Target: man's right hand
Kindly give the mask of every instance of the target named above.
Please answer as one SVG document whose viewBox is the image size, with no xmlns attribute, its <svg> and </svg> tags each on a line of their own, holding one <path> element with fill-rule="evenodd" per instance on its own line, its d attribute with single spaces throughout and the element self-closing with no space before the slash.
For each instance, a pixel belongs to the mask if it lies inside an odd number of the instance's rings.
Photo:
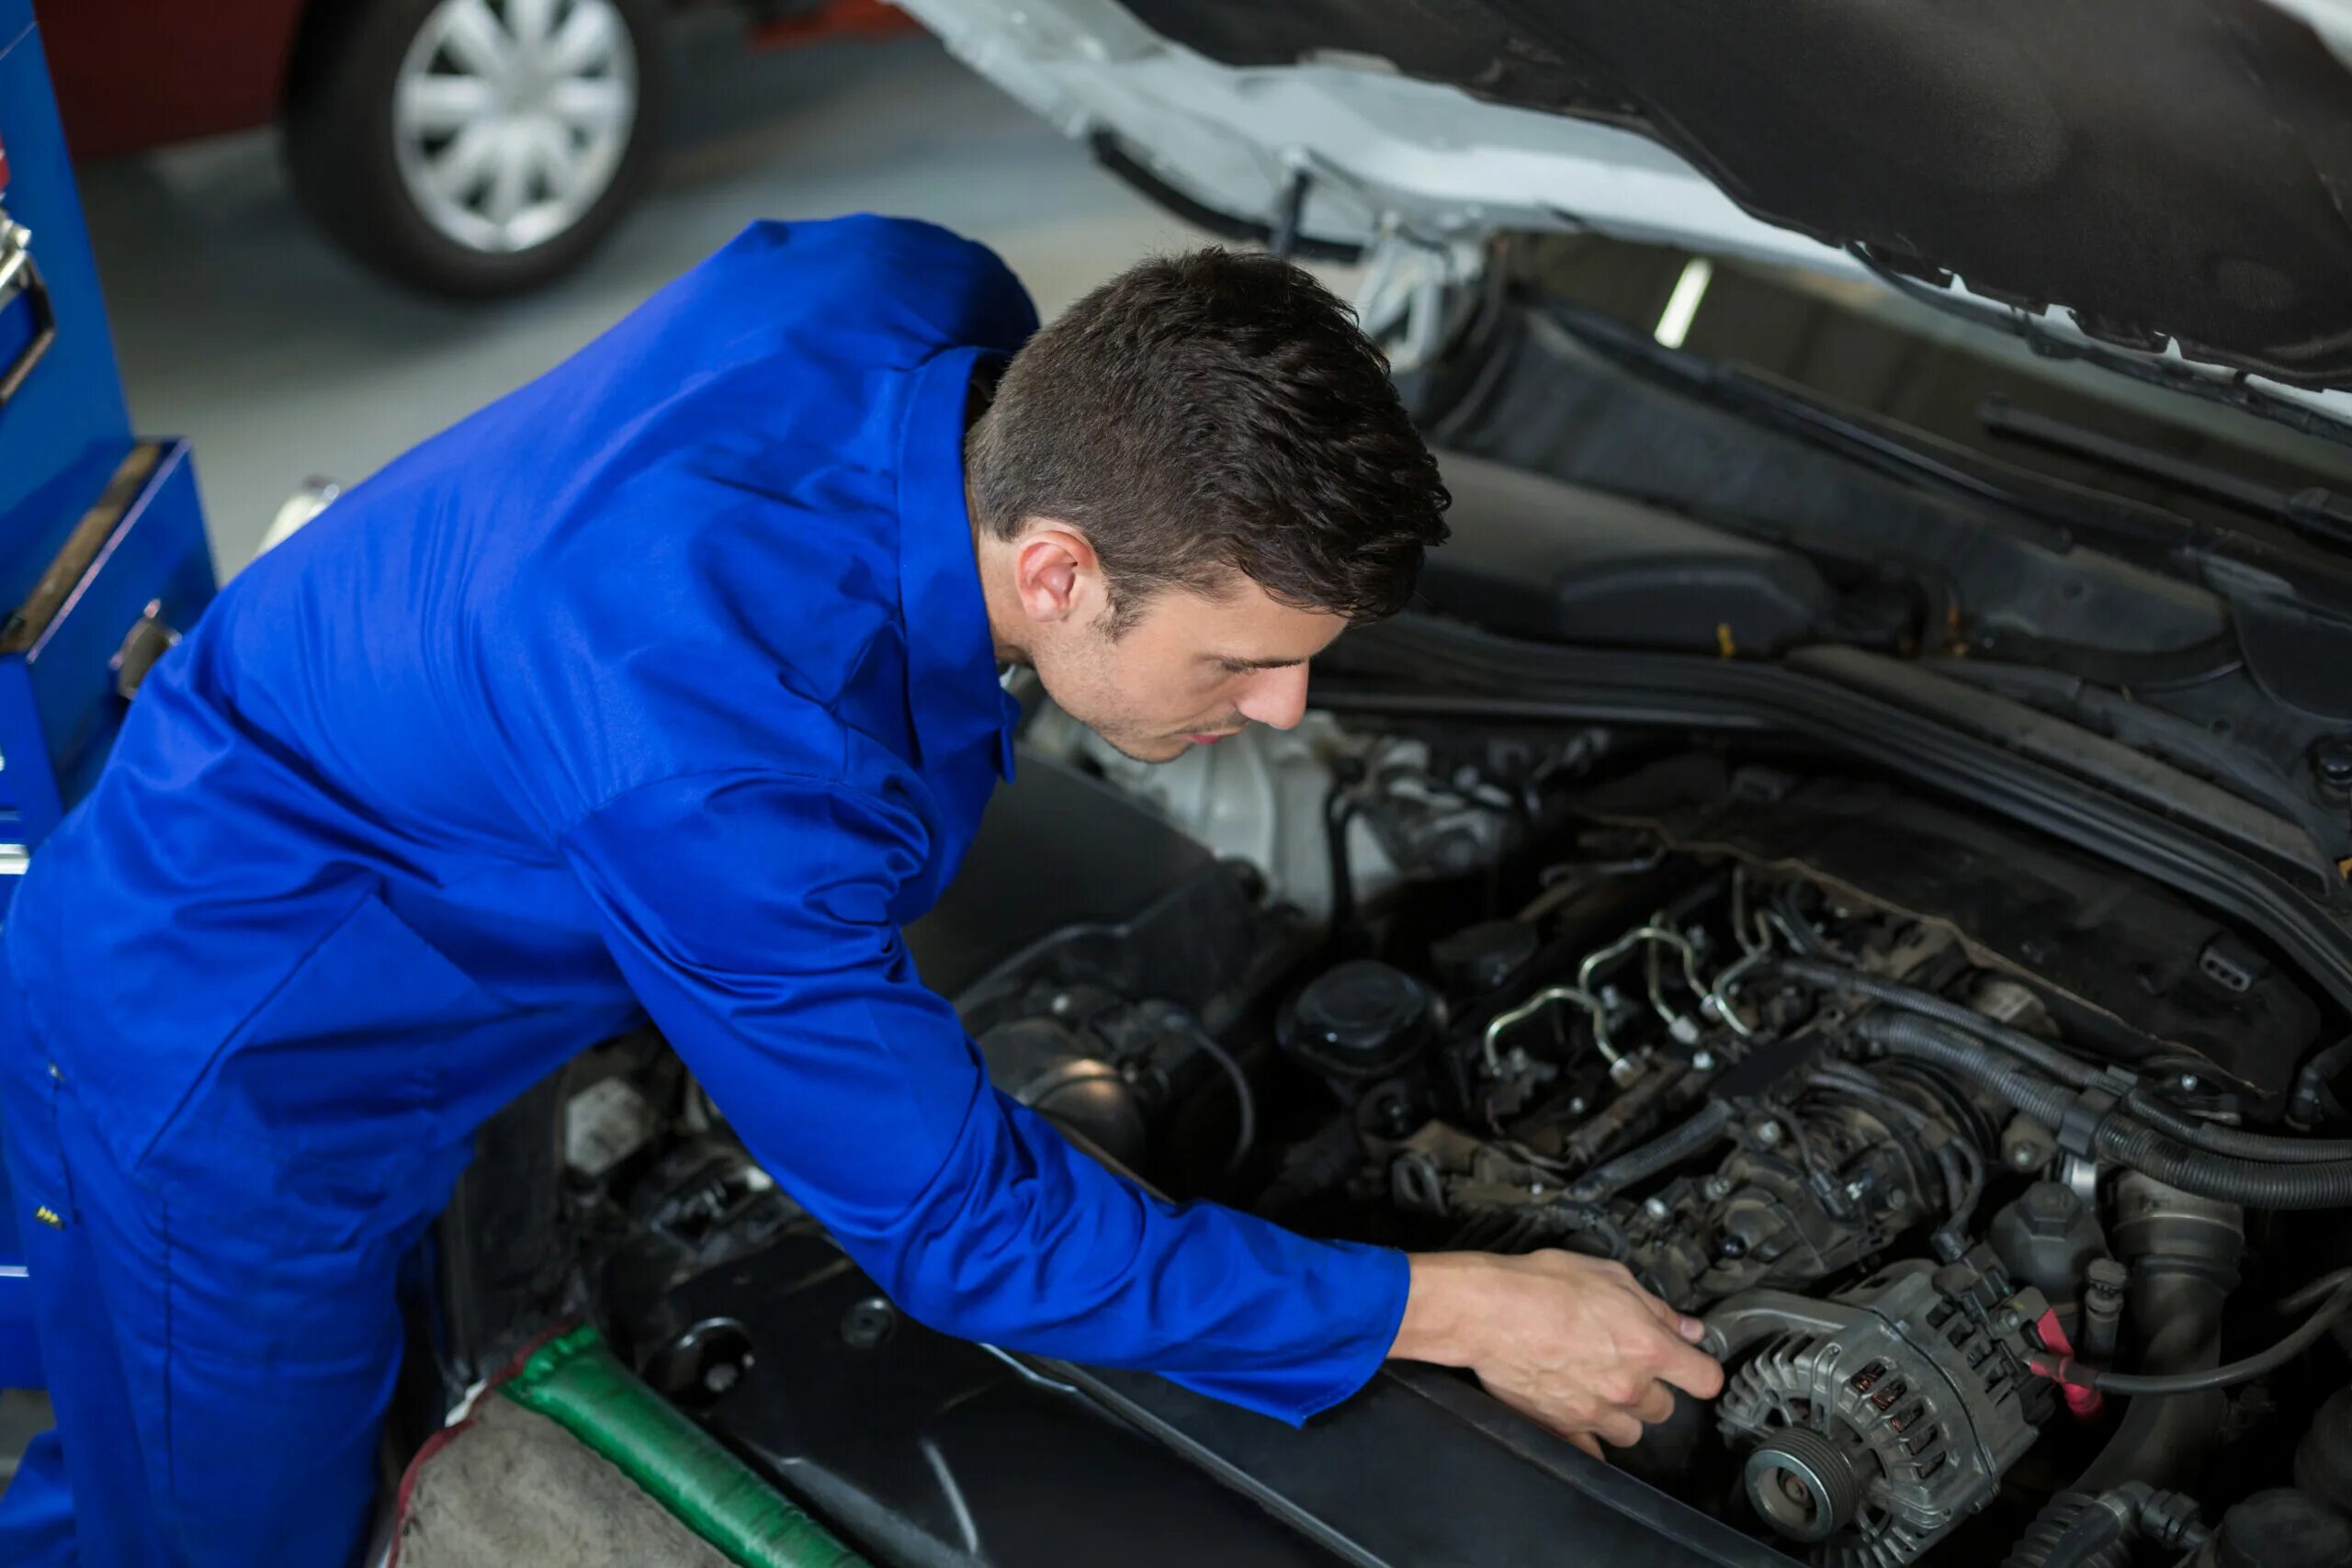
<svg viewBox="0 0 2352 1568">
<path fill-rule="evenodd" d="M 1664 1421 L 1673 1409 L 1672 1388 L 1705 1400 L 1721 1393 L 1724 1375 L 1717 1362 L 1694 1347 L 1704 1328 L 1640 1287 L 1623 1265 L 1556 1250 L 1528 1255 L 1429 1254 L 1412 1256 L 1409 1301 L 1390 1357 L 1470 1369 L 1493 1395 L 1600 1458 L 1599 1439 L 1622 1448 L 1638 1441 L 1644 1424 Z"/>
</svg>

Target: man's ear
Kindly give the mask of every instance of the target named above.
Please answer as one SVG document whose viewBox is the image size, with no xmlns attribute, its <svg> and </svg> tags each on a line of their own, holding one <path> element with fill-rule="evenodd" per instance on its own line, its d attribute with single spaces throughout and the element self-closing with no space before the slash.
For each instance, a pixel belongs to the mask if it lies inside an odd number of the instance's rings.
<svg viewBox="0 0 2352 1568">
<path fill-rule="evenodd" d="M 1050 520 L 1031 523 L 1012 545 L 1013 586 L 1024 614 L 1034 623 L 1084 622 L 1105 602 L 1105 592 L 1099 560 L 1090 542 L 1077 529 Z"/>
</svg>

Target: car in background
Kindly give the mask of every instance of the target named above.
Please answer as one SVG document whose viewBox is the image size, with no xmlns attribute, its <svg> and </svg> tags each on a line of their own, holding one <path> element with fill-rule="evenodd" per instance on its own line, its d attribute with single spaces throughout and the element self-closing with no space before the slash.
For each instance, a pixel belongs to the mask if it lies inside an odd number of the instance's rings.
<svg viewBox="0 0 2352 1568">
<path fill-rule="evenodd" d="M 78 159 L 115 156 L 275 122 L 281 127 L 286 172 L 300 200 L 332 238 L 370 268 L 423 291 L 466 299 L 518 293 L 548 282 L 582 261 L 641 194 L 660 152 L 666 92 L 662 20 L 695 0 L 230 0 L 190 6 L 165 0 L 41 0 L 37 8 L 68 139 Z M 753 44 L 773 47 L 850 32 L 893 32 L 911 25 L 878 0 L 780 0 L 746 8 Z"/>
</svg>

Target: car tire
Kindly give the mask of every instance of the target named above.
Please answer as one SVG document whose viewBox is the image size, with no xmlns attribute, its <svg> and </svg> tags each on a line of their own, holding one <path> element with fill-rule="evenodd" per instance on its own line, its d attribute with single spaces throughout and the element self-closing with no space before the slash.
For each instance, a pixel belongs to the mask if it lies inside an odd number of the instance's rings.
<svg viewBox="0 0 2352 1568">
<path fill-rule="evenodd" d="M 371 269 L 422 292 L 480 299 L 527 291 L 568 272 L 593 251 L 643 191 L 658 156 L 667 87 L 660 7 L 650 0 L 367 0 L 341 6 L 319 0 L 289 68 L 283 135 L 288 181 L 300 202 L 333 239 Z"/>
</svg>

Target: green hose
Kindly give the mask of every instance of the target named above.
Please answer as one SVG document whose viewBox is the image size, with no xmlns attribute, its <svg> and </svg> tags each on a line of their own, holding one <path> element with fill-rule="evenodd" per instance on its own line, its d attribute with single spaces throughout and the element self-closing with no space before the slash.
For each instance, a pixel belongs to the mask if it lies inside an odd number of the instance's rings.
<svg viewBox="0 0 2352 1568">
<path fill-rule="evenodd" d="M 582 1325 L 532 1351 L 518 1373 L 499 1386 L 499 1392 L 521 1405 L 553 1419 L 629 1477 L 636 1484 L 742 1568 L 870 1568 L 865 1560 L 766 1483 L 614 1357 L 594 1326 Z"/>
</svg>

